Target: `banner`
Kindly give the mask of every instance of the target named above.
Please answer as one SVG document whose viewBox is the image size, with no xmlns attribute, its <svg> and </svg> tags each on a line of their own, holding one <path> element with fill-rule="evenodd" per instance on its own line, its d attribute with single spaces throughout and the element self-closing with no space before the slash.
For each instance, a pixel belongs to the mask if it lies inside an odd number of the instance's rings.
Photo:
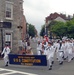
<svg viewBox="0 0 74 75">
<path fill-rule="evenodd" d="M 9 54 L 9 64 L 20 65 L 33 66 L 47 66 L 47 62 L 46 57 L 45 55 L 21 55 Z"/>
</svg>

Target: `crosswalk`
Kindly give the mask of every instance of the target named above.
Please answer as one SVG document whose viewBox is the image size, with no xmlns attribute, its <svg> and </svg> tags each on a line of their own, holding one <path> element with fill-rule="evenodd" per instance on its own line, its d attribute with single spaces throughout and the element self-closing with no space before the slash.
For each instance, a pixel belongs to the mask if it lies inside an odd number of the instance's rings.
<svg viewBox="0 0 74 75">
<path fill-rule="evenodd" d="M 12 70 L 8 69 L 0 68 L 0 75 L 38 75 L 36 74 L 35 74 L 24 72 Z"/>
</svg>

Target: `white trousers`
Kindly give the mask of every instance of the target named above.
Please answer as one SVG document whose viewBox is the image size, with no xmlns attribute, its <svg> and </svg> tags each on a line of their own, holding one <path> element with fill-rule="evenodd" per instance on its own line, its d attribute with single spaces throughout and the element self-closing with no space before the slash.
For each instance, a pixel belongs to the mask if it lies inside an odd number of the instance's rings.
<svg viewBox="0 0 74 75">
<path fill-rule="evenodd" d="M 72 55 L 72 50 L 70 48 L 68 51 L 68 62 L 70 62 L 73 56 Z"/>
<path fill-rule="evenodd" d="M 63 52 L 57 52 L 59 53 L 58 60 L 60 62 L 64 61 L 63 60 L 62 56 L 63 58 Z"/>
<path fill-rule="evenodd" d="M 8 55 L 5 55 L 4 58 L 5 66 L 9 60 L 8 59 Z"/>
<path fill-rule="evenodd" d="M 54 56 L 50 55 L 47 57 L 49 69 L 50 67 L 51 65 L 52 67 L 52 61 L 54 61 L 53 57 Z"/>
<path fill-rule="evenodd" d="M 64 50 L 64 58 L 67 58 L 68 56 L 68 51 L 66 50 Z"/>
<path fill-rule="evenodd" d="M 57 60 L 59 57 L 59 52 L 57 50 L 56 55 Z"/>
</svg>

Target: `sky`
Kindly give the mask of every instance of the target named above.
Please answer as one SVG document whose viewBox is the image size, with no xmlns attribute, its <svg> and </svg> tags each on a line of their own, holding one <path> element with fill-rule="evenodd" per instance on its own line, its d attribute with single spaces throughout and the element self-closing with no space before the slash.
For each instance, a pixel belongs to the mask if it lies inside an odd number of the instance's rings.
<svg viewBox="0 0 74 75">
<path fill-rule="evenodd" d="M 38 32 L 39 33 L 41 29 L 42 25 L 46 24 L 45 23 L 45 18 L 50 15 L 50 14 L 55 12 L 60 13 L 62 13 L 68 15 L 73 15 L 74 13 L 74 0 L 24 0 L 23 6 L 24 12 L 25 18 L 26 16 L 26 21 L 31 24 L 33 24 L 36 28 Z"/>
</svg>

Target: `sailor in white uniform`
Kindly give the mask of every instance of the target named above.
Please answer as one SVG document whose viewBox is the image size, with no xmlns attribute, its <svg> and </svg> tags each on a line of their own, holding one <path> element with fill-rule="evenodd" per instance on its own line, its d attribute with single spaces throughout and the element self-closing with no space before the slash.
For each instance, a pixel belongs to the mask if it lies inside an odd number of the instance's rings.
<svg viewBox="0 0 74 75">
<path fill-rule="evenodd" d="M 68 61 L 69 63 L 72 59 L 73 58 L 72 53 L 72 46 L 73 48 L 72 43 L 70 39 L 68 43 L 68 49 L 67 47 L 68 53 Z"/>
<path fill-rule="evenodd" d="M 9 52 L 10 54 L 10 47 L 9 49 L 8 45 L 6 45 L 3 50 L 1 54 L 2 56 L 4 53 L 4 57 L 2 58 L 4 58 L 5 66 L 8 66 L 8 61 L 9 63 L 8 56 Z"/>
<path fill-rule="evenodd" d="M 68 57 L 68 49 L 67 51 L 68 47 L 67 49 L 68 39 L 66 39 L 65 42 L 65 47 L 66 49 L 64 51 L 64 59 L 65 61 Z"/>
<path fill-rule="evenodd" d="M 40 40 L 38 40 L 37 47 L 37 53 L 38 55 L 42 55 L 42 42 L 41 44 Z"/>
<path fill-rule="evenodd" d="M 70 40 L 68 40 L 66 44 L 67 54 L 68 58 L 68 62 L 70 62 L 72 58 L 72 44 Z"/>
<path fill-rule="evenodd" d="M 44 48 L 44 53 L 43 53 L 45 56 L 47 52 L 46 49 L 48 45 L 48 43 L 44 37 L 43 42 L 43 44 L 42 44 Z"/>
<path fill-rule="evenodd" d="M 72 59 L 74 59 L 74 40 L 72 40 Z"/>
<path fill-rule="evenodd" d="M 55 49 L 51 42 L 48 42 L 48 45 L 46 49 L 47 54 L 46 52 L 48 62 L 49 68 L 49 70 L 52 70 L 52 66 L 54 61 L 54 55 Z"/>
<path fill-rule="evenodd" d="M 61 40 L 58 40 L 58 41 L 54 43 L 54 44 L 56 51 L 56 57 L 58 61 L 59 55 L 59 48 L 60 46 L 59 41 Z"/>
<path fill-rule="evenodd" d="M 65 48 L 65 42 L 63 40 L 60 44 L 59 51 L 58 50 L 59 54 L 58 61 L 59 61 L 59 65 L 62 65 L 63 63 L 64 54 Z"/>
</svg>

